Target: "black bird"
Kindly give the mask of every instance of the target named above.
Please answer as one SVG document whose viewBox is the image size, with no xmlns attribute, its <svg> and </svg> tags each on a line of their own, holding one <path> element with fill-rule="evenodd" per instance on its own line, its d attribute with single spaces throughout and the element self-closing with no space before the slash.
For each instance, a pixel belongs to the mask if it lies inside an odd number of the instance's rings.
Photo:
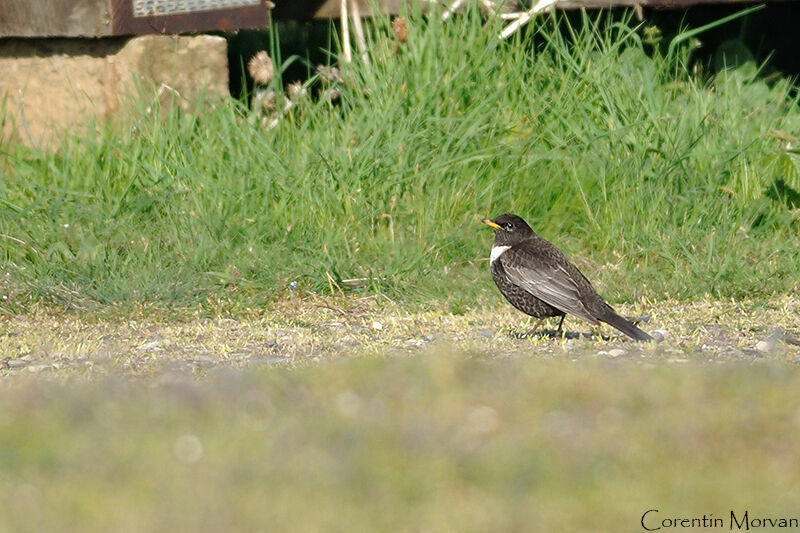
<svg viewBox="0 0 800 533">
<path fill-rule="evenodd" d="M 618 314 L 602 299 L 585 276 L 553 244 L 538 236 L 522 218 L 513 214 L 503 214 L 493 220 L 485 218 L 482 222 L 495 229 L 495 240 L 491 250 L 490 267 L 493 278 L 503 296 L 515 307 L 525 313 L 539 319 L 538 326 L 544 318 L 561 316 L 557 331 L 561 332 L 565 315 L 569 313 L 596 325 L 601 321 L 607 323 L 635 340 L 652 340 L 652 337 Z"/>
</svg>

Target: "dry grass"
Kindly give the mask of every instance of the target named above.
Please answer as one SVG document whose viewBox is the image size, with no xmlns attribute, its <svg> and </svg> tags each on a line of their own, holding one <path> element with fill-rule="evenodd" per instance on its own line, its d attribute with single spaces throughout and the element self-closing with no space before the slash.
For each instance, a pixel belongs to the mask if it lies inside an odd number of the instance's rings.
<svg viewBox="0 0 800 533">
<path fill-rule="evenodd" d="M 13 317 L 0 326 L 2 375 L 11 376 L 22 373 L 78 374 L 117 373 L 140 375 L 167 369 L 185 368 L 200 371 L 214 366 L 295 365 L 304 362 L 372 354 L 414 353 L 431 344 L 468 353 L 483 353 L 492 357 L 519 356 L 545 358 L 611 356 L 647 359 L 708 360 L 771 358 L 791 360 L 800 357 L 796 337 L 800 328 L 798 299 L 786 296 L 769 303 L 706 300 L 690 303 L 669 301 L 651 302 L 620 309 L 630 315 L 649 315 L 645 330 L 667 332 L 665 341 L 655 345 L 639 345 L 620 338 L 612 328 L 594 329 L 574 318 L 566 322 L 569 339 L 525 335 L 532 323 L 506 305 L 454 315 L 437 310 L 409 311 L 394 304 L 373 299 L 294 299 L 281 301 L 272 308 L 234 319 L 199 318 L 186 314 L 178 318 L 144 313 L 132 319 L 88 317 L 70 314 L 54 315 L 43 312 Z M 612 334 L 611 339 L 601 340 L 600 335 Z"/>
</svg>

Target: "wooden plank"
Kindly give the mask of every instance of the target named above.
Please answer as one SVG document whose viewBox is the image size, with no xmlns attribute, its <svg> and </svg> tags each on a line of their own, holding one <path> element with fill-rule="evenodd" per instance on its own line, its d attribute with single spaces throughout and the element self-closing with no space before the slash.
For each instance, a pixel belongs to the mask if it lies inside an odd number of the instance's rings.
<svg viewBox="0 0 800 533">
<path fill-rule="evenodd" d="M 230 31 L 242 29 L 261 29 L 269 26 L 269 9 L 273 4 L 265 0 L 254 2 L 229 2 L 232 7 L 218 9 L 201 9 L 204 2 L 195 2 L 193 11 L 154 15 L 135 13 L 133 0 L 112 0 L 113 32 L 116 35 L 167 34 L 207 31 Z M 220 1 L 205 1 L 207 6 L 220 6 Z M 162 4 L 168 5 L 167 1 Z"/>
<path fill-rule="evenodd" d="M 382 13 L 398 14 L 403 4 L 403 0 L 357 0 L 359 7 L 359 12 L 364 16 L 369 16 L 373 14 L 373 6 L 377 6 Z M 339 18 L 340 8 L 340 0 L 327 0 L 318 7 L 314 13 L 314 18 L 322 19 L 329 18 Z M 316 2 L 301 1 L 299 3 L 306 3 L 313 4 Z M 422 0 L 423 5 L 428 4 L 428 1 Z"/>
<path fill-rule="evenodd" d="M 93 37 L 112 35 L 110 9 L 108 0 L 0 0 L 0 37 L 46 37 L 50 36 Z"/>
<path fill-rule="evenodd" d="M 593 9 L 619 7 L 634 7 L 638 6 L 662 9 L 683 9 L 694 5 L 755 3 L 759 0 L 564 0 L 558 2 L 556 8 L 561 9 L 575 9 L 582 8 Z M 338 19 L 340 12 L 340 0 L 298 0 L 292 1 L 282 0 L 276 0 L 276 6 L 272 13 L 274 19 Z M 364 16 L 369 16 L 373 14 L 373 7 L 377 5 L 382 12 L 392 14 L 398 14 L 402 6 L 404 0 L 357 0 L 360 13 Z M 423 8 L 431 4 L 429 0 L 415 0 L 423 4 Z M 445 6 L 451 4 L 453 0 L 441 0 L 440 5 Z M 769 0 L 769 2 L 789 2 L 798 0 Z"/>
<path fill-rule="evenodd" d="M 617 7 L 633 7 L 637 6 L 648 7 L 658 9 L 683 9 L 698 5 L 732 5 L 762 3 L 755 0 L 562 0 L 557 3 L 557 9 L 578 9 L 582 8 L 591 9 L 597 9 Z M 770 0 L 770 3 L 795 1 L 797 0 Z"/>
<path fill-rule="evenodd" d="M 148 7 L 157 6 L 156 14 L 134 12 L 134 0 L 0 0 L 0 37 L 100 37 L 130 35 L 176 33 L 190 33 L 208 31 L 229 31 L 241 29 L 258 29 L 267 27 L 269 23 L 269 8 L 273 5 L 267 0 L 261 0 L 245 2 L 238 0 L 199 0 L 189 3 L 191 11 L 186 8 L 187 3 L 166 0 L 147 2 Z M 176 8 L 183 8 L 173 14 L 169 11 Z"/>
<path fill-rule="evenodd" d="M 209 31 L 228 31 L 247 28 L 254 29 L 267 27 L 271 3 L 267 0 L 261 0 L 258 5 L 157 16 L 133 16 L 133 0 L 0 0 L 0 37 L 97 37 L 154 33 L 175 33 Z M 681 9 L 695 5 L 752 3 L 752 0 L 562 0 L 556 5 L 560 9 L 626 7 L 639 6 L 660 9 Z M 339 18 L 340 0 L 276 0 L 277 4 L 272 14 L 277 19 Z M 372 6 L 377 5 L 384 13 L 398 13 L 404 0 L 358 0 L 362 16 L 372 15 Z M 769 0 L 782 3 L 797 0 Z M 415 0 L 427 5 L 429 0 Z M 208 4 L 220 5 L 218 0 Z M 193 5 L 202 4 L 201 0 Z"/>
</svg>

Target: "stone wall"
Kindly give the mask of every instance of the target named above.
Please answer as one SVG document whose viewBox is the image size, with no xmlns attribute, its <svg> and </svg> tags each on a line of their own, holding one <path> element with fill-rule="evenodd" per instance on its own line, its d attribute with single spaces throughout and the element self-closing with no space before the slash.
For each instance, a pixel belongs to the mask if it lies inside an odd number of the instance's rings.
<svg viewBox="0 0 800 533">
<path fill-rule="evenodd" d="M 224 38 L 209 35 L 185 36 L 148 35 L 131 38 L 75 39 L 0 39 L 0 101 L 4 102 L 5 114 L 2 126 L 2 142 L 21 142 L 37 148 L 49 148 L 57 146 L 64 135 L 84 133 L 91 123 L 124 116 L 124 110 L 139 98 L 160 98 L 162 102 L 178 101 L 187 106 L 203 94 L 212 99 L 228 95 L 227 45 Z"/>
</svg>

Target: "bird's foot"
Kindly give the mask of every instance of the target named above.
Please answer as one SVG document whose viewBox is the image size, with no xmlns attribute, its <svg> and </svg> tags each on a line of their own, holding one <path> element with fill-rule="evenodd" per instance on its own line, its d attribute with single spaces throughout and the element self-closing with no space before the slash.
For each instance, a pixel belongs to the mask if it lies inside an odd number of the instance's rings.
<svg viewBox="0 0 800 533">
<path fill-rule="evenodd" d="M 626 319 L 634 325 L 638 326 L 639 324 L 648 323 L 650 320 L 650 315 L 639 315 L 641 316 L 629 317 L 625 317 Z"/>
</svg>

